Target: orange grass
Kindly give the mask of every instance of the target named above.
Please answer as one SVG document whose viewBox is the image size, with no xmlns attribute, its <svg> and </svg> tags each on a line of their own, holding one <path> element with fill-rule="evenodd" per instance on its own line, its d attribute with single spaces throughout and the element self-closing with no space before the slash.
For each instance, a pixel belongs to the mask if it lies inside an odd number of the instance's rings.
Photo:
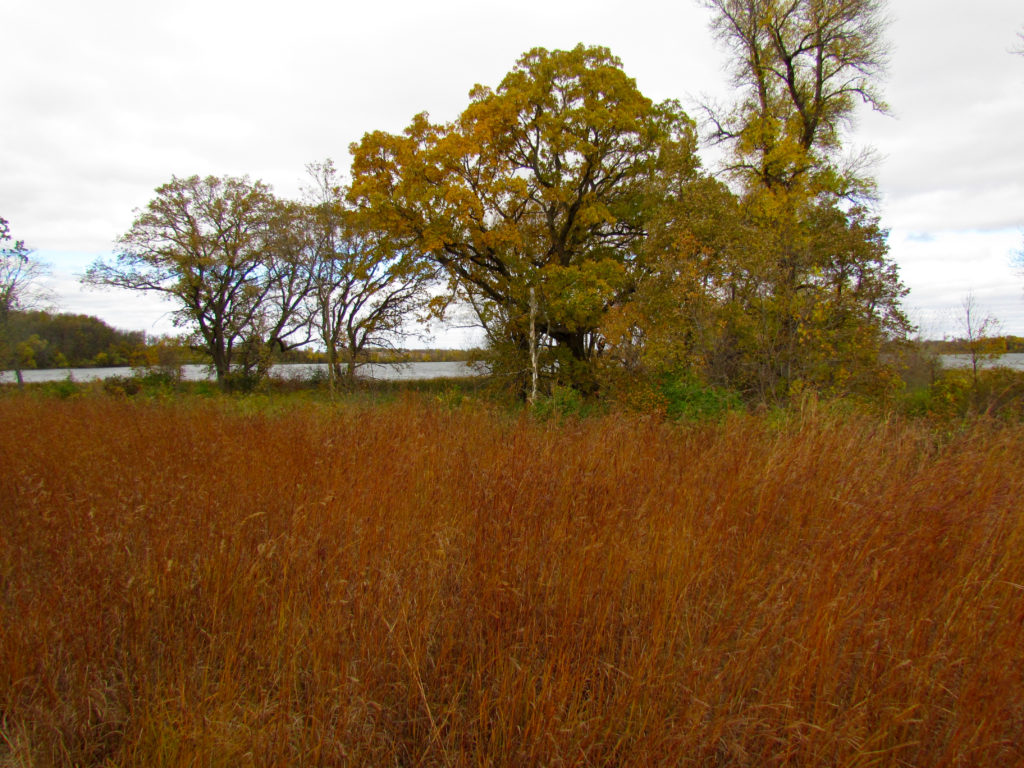
<svg viewBox="0 0 1024 768">
<path fill-rule="evenodd" d="M 942 440 L 918 425 L 812 412 L 775 427 L 764 417 L 735 417 L 720 425 L 678 426 L 620 416 L 553 425 L 472 408 L 451 411 L 410 399 L 377 408 L 304 406 L 282 413 L 250 413 L 233 403 L 160 404 L 94 399 L 47 401 L 9 397 L 0 408 L 0 765 L 378 765 L 1008 766 L 1024 764 L 1024 474 L 1024 428 L 977 426 Z"/>
</svg>

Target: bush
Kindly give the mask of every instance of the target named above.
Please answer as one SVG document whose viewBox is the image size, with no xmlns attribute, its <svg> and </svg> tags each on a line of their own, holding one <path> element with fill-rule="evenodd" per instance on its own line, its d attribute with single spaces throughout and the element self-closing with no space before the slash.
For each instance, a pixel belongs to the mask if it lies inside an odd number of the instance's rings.
<svg viewBox="0 0 1024 768">
<path fill-rule="evenodd" d="M 183 377 L 183 371 L 181 366 L 167 365 L 169 366 L 160 366 L 148 367 L 137 369 L 134 373 L 134 378 L 142 384 L 148 387 L 160 387 L 169 388 L 174 387 L 182 381 Z"/>
<path fill-rule="evenodd" d="M 570 387 L 559 385 L 552 385 L 551 394 L 546 396 L 539 396 L 534 402 L 532 406 L 533 413 L 543 419 L 554 417 L 563 418 L 573 416 L 578 417 L 584 415 L 586 408 L 584 399 L 580 392 Z"/>
<path fill-rule="evenodd" d="M 102 388 L 105 393 L 117 396 L 133 396 L 139 393 L 142 389 L 143 385 L 141 378 L 120 376 L 113 376 L 102 380 Z"/>
<path fill-rule="evenodd" d="M 1024 372 L 1006 368 L 979 369 L 976 379 L 970 370 L 946 370 L 925 395 L 915 395 L 910 402 L 911 415 L 934 415 L 959 418 L 975 415 L 983 415 L 1006 420 L 1019 420 L 1024 418 Z"/>
<path fill-rule="evenodd" d="M 666 413 L 670 418 L 691 420 L 708 419 L 719 419 L 729 412 L 743 409 L 743 403 L 738 393 L 730 390 L 705 384 L 690 374 L 668 373 L 662 378 L 660 392 L 666 402 Z"/>
<path fill-rule="evenodd" d="M 81 394 L 82 390 L 81 385 L 74 381 L 70 376 L 60 381 L 48 382 L 42 385 L 41 392 L 47 396 L 54 396 L 61 399 L 67 399 Z"/>
</svg>

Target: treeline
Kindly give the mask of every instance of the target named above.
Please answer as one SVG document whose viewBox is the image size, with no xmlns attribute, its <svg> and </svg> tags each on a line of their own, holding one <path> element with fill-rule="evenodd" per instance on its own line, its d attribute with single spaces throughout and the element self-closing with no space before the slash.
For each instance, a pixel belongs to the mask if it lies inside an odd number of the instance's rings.
<svg viewBox="0 0 1024 768">
<path fill-rule="evenodd" d="M 930 340 L 921 342 L 925 349 L 936 354 L 957 354 L 966 355 L 972 353 L 972 349 L 976 347 L 976 342 L 967 339 L 958 338 L 943 340 Z M 985 340 L 989 354 L 1017 354 L 1024 353 L 1024 337 L 1009 335 L 990 337 Z"/>
<path fill-rule="evenodd" d="M 84 314 L 54 313 L 43 310 L 12 312 L 9 321 L 11 335 L 21 340 L 14 347 L 14 358 L 9 364 L 23 369 L 68 367 L 75 368 L 128 366 L 147 367 L 164 365 L 207 364 L 209 359 L 201 345 L 193 345 L 184 337 L 153 336 L 141 331 L 128 331 L 115 328 L 96 317 Z M 366 361 L 373 363 L 440 362 L 469 361 L 479 354 L 478 350 L 428 348 L 424 349 L 366 349 Z M 327 354 L 321 349 L 309 347 L 291 350 L 280 357 L 282 363 L 327 363 Z"/>
<path fill-rule="evenodd" d="M 308 187 L 300 200 L 279 199 L 266 184 L 243 177 L 175 177 L 159 188 L 121 240 L 116 260 L 95 262 L 85 279 L 93 285 L 159 292 L 177 302 L 179 323 L 193 331 L 225 386 L 236 377 L 261 378 L 274 362 L 313 344 L 324 349 L 333 381 L 369 359 L 372 348 L 402 348 L 420 320 L 467 317 L 486 333 L 488 361 L 497 381 L 530 400 L 561 391 L 641 400 L 665 384 L 723 389 L 750 401 L 782 402 L 806 392 L 883 394 L 900 385 L 896 369 L 881 352 L 911 329 L 899 303 L 905 293 L 872 206 L 874 180 L 844 152 L 843 142 L 857 102 L 887 110 L 877 86 L 886 50 L 878 4 L 798 1 L 782 13 L 772 4 L 709 0 L 717 34 L 731 53 L 736 96 L 734 104 L 703 109 L 708 139 L 727 148 L 725 174 L 709 174 L 699 160 L 697 124 L 675 101 L 652 102 L 606 48 L 580 46 L 570 51 L 535 49 L 524 54 L 496 88 L 476 86 L 464 111 L 451 123 L 435 123 L 423 112 L 400 135 L 372 130 L 353 146 L 347 182 L 331 161 L 310 164 Z"/>
<path fill-rule="evenodd" d="M 22 368 L 46 368 L 132 365 L 138 361 L 147 345 L 146 333 L 139 331 L 126 331 L 113 328 L 98 318 L 82 314 L 54 313 L 39 310 L 24 312 L 12 312 L 8 322 L 12 336 L 20 340 L 14 347 L 14 359 L 10 363 Z"/>
</svg>

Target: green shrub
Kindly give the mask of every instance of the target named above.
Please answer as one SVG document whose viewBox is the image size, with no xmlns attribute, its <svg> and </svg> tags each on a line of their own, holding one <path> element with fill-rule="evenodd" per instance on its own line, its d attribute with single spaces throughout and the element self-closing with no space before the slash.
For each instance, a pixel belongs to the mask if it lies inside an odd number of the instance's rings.
<svg viewBox="0 0 1024 768">
<path fill-rule="evenodd" d="M 41 391 L 45 395 L 66 399 L 82 394 L 82 389 L 81 385 L 73 380 L 70 376 L 60 381 L 48 382 L 42 385 Z"/>
<path fill-rule="evenodd" d="M 724 388 L 712 386 L 700 381 L 690 374 L 686 373 L 680 374 L 671 373 L 664 376 L 661 383 L 660 392 L 666 403 L 666 412 L 669 417 L 676 419 L 719 419 L 729 412 L 743 409 L 743 403 L 738 393 Z"/>
<path fill-rule="evenodd" d="M 540 396 L 533 403 L 532 410 L 535 415 L 543 419 L 554 417 L 561 418 L 572 416 L 578 417 L 585 415 L 586 403 L 581 393 L 571 387 L 553 384 L 550 395 Z"/>
</svg>

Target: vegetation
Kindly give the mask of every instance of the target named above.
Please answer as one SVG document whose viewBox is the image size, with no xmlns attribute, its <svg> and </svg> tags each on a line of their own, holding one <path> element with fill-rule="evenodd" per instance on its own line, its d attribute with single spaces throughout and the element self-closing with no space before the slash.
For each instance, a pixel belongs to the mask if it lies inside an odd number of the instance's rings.
<svg viewBox="0 0 1024 768">
<path fill-rule="evenodd" d="M 25 368 L 81 367 L 98 366 L 129 366 L 141 356 L 148 342 L 143 331 L 123 331 L 113 328 L 97 318 L 81 314 L 53 313 L 42 310 L 35 311 L 12 313 L 11 322 L 19 331 L 18 336 L 23 339 L 15 349 L 20 365 Z"/>
<path fill-rule="evenodd" d="M 402 135 L 372 132 L 353 148 L 352 197 L 376 223 L 434 262 L 448 278 L 449 299 L 467 302 L 497 351 L 500 367 L 511 373 L 530 370 L 529 351 L 540 329 L 550 346 L 544 368 L 558 367 L 561 382 L 588 393 L 595 388 L 594 364 L 603 342 L 600 328 L 609 309 L 627 298 L 644 266 L 642 253 L 648 230 L 670 193 L 697 177 L 696 140 L 693 125 L 674 102 L 655 104 L 641 94 L 608 49 L 580 46 L 570 51 L 533 50 L 523 55 L 497 88 L 475 87 L 467 109 L 451 125 L 432 125 L 425 114 L 418 115 Z"/>
<path fill-rule="evenodd" d="M 681 426 L 625 416 L 539 421 L 423 393 L 372 408 L 356 400 L 280 408 L 255 398 L 163 402 L 101 397 L 0 397 L 0 760 L 9 765 L 766 765 L 1011 765 L 1024 761 L 1024 669 L 1019 642 L 1024 612 L 1024 520 L 1019 513 L 1024 430 L 978 423 L 954 431 L 806 405 L 802 411 Z"/>
<path fill-rule="evenodd" d="M 113 264 L 98 259 L 84 276 L 87 284 L 163 294 L 180 305 L 174 321 L 195 331 L 211 361 L 219 382 L 229 382 L 233 366 L 242 368 L 242 375 L 263 375 L 269 367 L 269 351 L 300 346 L 308 341 L 300 311 L 308 287 L 299 265 L 299 246 L 291 228 L 294 210 L 276 199 L 266 185 L 243 178 L 192 177 L 185 179 L 174 178 L 156 190 L 156 196 L 120 240 L 122 248 Z"/>
<path fill-rule="evenodd" d="M 729 144 L 728 185 L 701 170 L 695 124 L 674 101 L 651 102 L 609 50 L 599 47 L 528 51 L 495 88 L 476 85 L 465 110 L 451 123 L 437 125 L 423 112 L 399 135 L 373 130 L 352 146 L 351 182 L 345 185 L 331 160 L 309 165 L 313 184 L 302 202 L 279 200 L 265 184 L 242 178 L 173 179 L 159 189 L 125 236 L 116 263 L 96 262 L 86 277 L 91 284 L 168 293 L 181 307 L 177 320 L 197 334 L 225 387 L 236 372 L 257 382 L 284 355 L 317 339 L 328 359 L 330 382 L 368 359 L 369 348 L 399 346 L 412 322 L 467 311 L 488 336 L 488 364 L 510 390 L 532 402 L 568 387 L 581 397 L 641 400 L 670 380 L 764 404 L 799 400 L 807 391 L 889 397 L 900 384 L 883 350 L 911 329 L 898 304 L 906 292 L 888 255 L 885 232 L 871 209 L 872 178 L 845 154 L 845 138 L 859 101 L 885 111 L 878 83 L 885 66 L 884 20 L 876 0 L 706 0 L 716 32 L 730 54 L 736 88 L 735 104 L 705 109 L 712 140 Z"/>
<path fill-rule="evenodd" d="M 399 246 L 393 237 L 371 226 L 345 203 L 346 192 L 332 161 L 308 165 L 314 184 L 308 195 L 306 260 L 312 304 L 310 323 L 325 352 L 329 384 L 333 388 L 343 370 L 350 386 L 359 365 L 371 361 L 371 351 L 396 350 L 398 341 L 405 338 L 410 315 L 427 310 L 434 272 L 426 263 L 413 257 L 412 252 Z"/>
<path fill-rule="evenodd" d="M 857 101 L 885 110 L 877 82 L 885 62 L 880 3 L 870 0 L 703 0 L 733 63 L 737 102 L 704 110 L 713 139 L 729 146 L 724 182 L 704 172 L 696 156 L 697 126 L 674 102 L 652 103 L 604 47 L 528 51 L 496 88 L 475 86 L 466 109 L 449 125 L 418 115 L 401 136 L 372 131 L 355 145 L 349 184 L 329 161 L 309 165 L 313 187 L 297 202 L 245 177 L 171 178 L 137 216 L 114 261 L 96 261 L 87 283 L 167 294 L 186 337 L 156 340 L 117 331 L 92 318 L 27 310 L 38 268 L 21 242 L 3 251 L 0 273 L 0 353 L 24 365 L 133 364 L 135 374 L 94 382 L 57 381 L 0 393 L 0 766 L 381 765 L 1003 766 L 1024 763 L 1024 523 L 1019 458 L 1024 452 L 1024 373 L 982 364 L 1019 344 L 965 300 L 963 339 L 912 344 L 899 302 L 904 292 L 871 204 L 872 180 L 843 150 Z M 492 374 L 458 380 L 360 383 L 352 375 L 362 362 L 483 359 Z M 447 316 L 467 307 L 489 336 L 485 351 L 402 350 L 415 321 Z M 326 362 L 326 377 L 303 381 L 274 378 L 274 362 Z M 210 363 L 218 381 L 181 381 L 184 361 Z M 969 353 L 972 369 L 942 371 L 938 352 Z"/>
<path fill-rule="evenodd" d="M 810 387 L 825 391 L 883 392 L 895 380 L 878 355 L 887 340 L 905 337 L 910 326 L 899 305 L 906 292 L 887 253 L 886 234 L 870 208 L 873 180 L 865 173 L 863 158 L 846 156 L 845 135 L 859 101 L 885 112 L 878 82 L 885 65 L 884 23 L 877 0 L 704 0 L 713 13 L 714 30 L 730 54 L 737 97 L 733 105 L 705 108 L 712 140 L 726 145 L 730 153 L 729 173 L 740 190 L 739 220 L 746 234 L 739 257 L 728 260 L 723 275 L 734 305 L 723 317 L 722 367 L 730 380 L 768 400 L 785 399 Z"/>
<path fill-rule="evenodd" d="M 19 383 L 21 382 L 21 345 L 26 337 L 18 323 L 18 312 L 33 308 L 45 300 L 46 292 L 40 285 L 39 281 L 48 271 L 47 266 L 33 257 L 32 252 L 21 240 L 12 240 L 8 221 L 0 217 L 0 370 L 12 368 L 16 371 Z"/>
</svg>

